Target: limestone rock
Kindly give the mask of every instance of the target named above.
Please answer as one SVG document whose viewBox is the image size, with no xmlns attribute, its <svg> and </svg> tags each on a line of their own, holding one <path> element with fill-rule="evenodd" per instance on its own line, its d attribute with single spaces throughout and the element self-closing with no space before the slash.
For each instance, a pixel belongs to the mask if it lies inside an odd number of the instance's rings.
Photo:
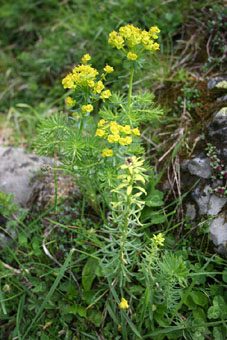
<svg viewBox="0 0 227 340">
<path fill-rule="evenodd" d="M 217 88 L 222 88 L 226 89 L 227 87 L 227 76 L 216 76 L 218 77 L 211 78 L 208 83 L 208 89 L 212 89 L 216 87 Z"/>
<path fill-rule="evenodd" d="M 209 158 L 207 158 L 195 157 L 195 158 L 189 161 L 187 165 L 187 168 L 191 175 L 195 175 L 202 178 L 210 178 L 211 176 L 211 171 L 210 162 Z"/>
<path fill-rule="evenodd" d="M 198 206 L 200 216 L 207 215 L 212 215 L 214 216 L 218 214 L 222 209 L 226 203 L 227 202 L 227 198 L 225 198 L 219 197 L 214 194 L 210 193 L 212 189 L 210 185 L 206 185 L 202 190 L 199 186 L 195 189 L 193 197 Z"/>
<path fill-rule="evenodd" d="M 50 165 L 54 162 L 52 160 L 46 157 L 39 157 L 34 154 L 29 154 L 25 153 L 24 149 L 20 148 L 4 147 L 0 147 L 0 190 L 7 193 L 12 193 L 14 196 L 14 203 L 22 207 L 26 207 L 33 189 L 31 182 L 31 179 L 34 175 L 42 166 L 46 164 Z"/>
<path fill-rule="evenodd" d="M 212 121 L 208 124 L 207 129 L 207 136 L 208 142 L 216 146 L 217 148 L 218 155 L 223 161 L 227 162 L 227 107 L 223 107 L 222 109 L 215 113 Z"/>
<path fill-rule="evenodd" d="M 209 231 L 210 233 L 210 238 L 217 247 L 217 251 L 222 254 L 226 256 L 227 256 L 227 220 L 226 222 L 225 214 L 224 213 L 219 216 L 215 218 L 211 224 Z"/>
</svg>

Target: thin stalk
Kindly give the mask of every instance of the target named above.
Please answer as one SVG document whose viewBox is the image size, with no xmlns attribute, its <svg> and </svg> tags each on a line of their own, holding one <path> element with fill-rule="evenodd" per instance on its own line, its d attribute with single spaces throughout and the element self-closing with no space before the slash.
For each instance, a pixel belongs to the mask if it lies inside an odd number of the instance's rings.
<svg viewBox="0 0 227 340">
<path fill-rule="evenodd" d="M 120 249 L 120 258 L 121 268 L 125 265 L 124 254 L 124 250 L 127 236 L 128 226 L 128 219 L 130 212 L 130 201 L 128 197 L 127 201 L 126 212 L 124 217 L 124 221 L 122 233 L 122 237 Z M 121 273 L 122 275 L 122 271 L 121 269 Z"/>
<path fill-rule="evenodd" d="M 79 131 L 81 133 L 83 129 L 84 125 L 84 117 L 82 117 L 80 122 L 80 126 Z"/>
<path fill-rule="evenodd" d="M 128 109 L 130 113 L 131 102 L 132 92 L 133 77 L 134 75 L 134 65 L 132 65 L 131 68 L 130 78 L 129 83 L 128 98 Z"/>
<path fill-rule="evenodd" d="M 54 187 L 55 191 L 54 202 L 54 208 L 55 214 L 57 213 L 57 209 L 58 197 L 58 189 L 57 182 L 58 174 L 57 165 L 55 162 L 54 167 Z"/>
</svg>

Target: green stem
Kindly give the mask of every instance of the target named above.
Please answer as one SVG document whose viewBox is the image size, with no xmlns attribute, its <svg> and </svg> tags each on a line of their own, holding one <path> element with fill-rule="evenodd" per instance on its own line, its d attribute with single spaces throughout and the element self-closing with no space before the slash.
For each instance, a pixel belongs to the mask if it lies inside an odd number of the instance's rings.
<svg viewBox="0 0 227 340">
<path fill-rule="evenodd" d="M 80 126 L 79 131 L 81 134 L 83 129 L 84 123 L 84 117 L 82 117 L 80 122 Z"/>
<path fill-rule="evenodd" d="M 131 71 L 129 83 L 128 98 L 128 109 L 130 113 L 131 102 L 132 92 L 133 77 L 134 75 L 134 65 L 131 66 Z"/>
<path fill-rule="evenodd" d="M 55 191 L 54 204 L 54 210 L 56 215 L 57 211 L 57 207 L 58 197 L 58 191 L 57 182 L 58 174 L 57 165 L 58 164 L 54 163 L 54 187 Z"/>
<path fill-rule="evenodd" d="M 124 222 L 122 232 L 121 244 L 120 249 L 120 259 L 119 259 L 121 264 L 121 268 L 124 267 L 125 263 L 124 256 L 124 250 L 127 237 L 128 225 L 128 219 L 130 212 L 130 200 L 128 196 L 127 202 L 127 206 L 124 218 Z M 121 269 L 121 273 L 122 275 L 122 271 Z"/>
</svg>

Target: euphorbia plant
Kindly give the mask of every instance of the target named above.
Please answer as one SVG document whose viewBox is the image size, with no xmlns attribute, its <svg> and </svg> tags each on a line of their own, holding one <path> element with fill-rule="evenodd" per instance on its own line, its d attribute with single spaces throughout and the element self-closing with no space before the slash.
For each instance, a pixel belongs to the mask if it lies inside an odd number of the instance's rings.
<svg viewBox="0 0 227 340">
<path fill-rule="evenodd" d="M 132 91 L 134 74 L 138 67 L 142 67 L 142 54 L 146 52 L 153 53 L 160 48 L 156 41 L 158 37 L 159 29 L 155 26 L 148 31 L 129 25 L 119 28 L 119 32 L 114 31 L 109 34 L 109 44 L 118 49 L 129 65 L 130 71 L 128 90 L 128 94 L 112 93 L 106 86 L 106 78 L 115 70 L 112 66 L 106 65 L 101 73 L 90 64 L 92 57 L 88 54 L 84 55 L 79 65 L 74 67 L 72 71 L 63 78 L 62 85 L 69 93 L 65 103 L 72 108 L 70 117 L 65 114 L 56 114 L 42 121 L 39 128 L 40 136 L 36 145 L 40 154 L 49 154 L 54 151 L 58 153 L 62 163 L 62 168 L 73 175 L 89 203 L 104 216 L 103 211 L 104 207 L 109 207 L 114 198 L 114 194 L 109 189 L 118 185 L 117 175 L 119 166 L 124 162 L 125 157 L 143 154 L 144 150 L 141 144 L 139 124 L 159 118 L 162 113 L 161 108 L 153 106 L 153 94 L 141 93 L 133 96 Z M 104 102 L 100 109 L 95 116 L 96 103 L 100 101 Z M 97 114 L 101 119 L 97 124 Z"/>
<path fill-rule="evenodd" d="M 146 202 L 150 196 L 146 198 L 147 192 L 146 183 L 154 181 L 153 173 L 143 158 L 144 149 L 141 144 L 141 134 L 140 125 L 145 122 L 158 119 L 162 112 L 159 107 L 155 107 L 153 101 L 153 95 L 145 92 L 133 95 L 133 78 L 137 68 L 142 67 L 143 62 L 142 55 L 146 52 L 153 53 L 159 49 L 159 44 L 155 42 L 158 37 L 159 29 L 155 26 L 148 31 L 137 28 L 132 25 L 128 25 L 110 33 L 108 42 L 112 46 L 117 48 L 127 62 L 130 70 L 128 89 L 128 94 L 112 93 L 106 86 L 106 79 L 114 70 L 113 66 L 106 65 L 101 74 L 90 64 L 91 58 L 89 54 L 84 55 L 79 65 L 75 67 L 62 81 L 63 86 L 69 93 L 65 103 L 72 108 L 70 116 L 60 113 L 42 121 L 39 129 L 40 135 L 37 145 L 40 154 L 47 154 L 51 151 L 57 151 L 62 163 L 60 168 L 73 175 L 80 188 L 83 195 L 94 209 L 99 212 L 103 220 L 103 225 L 99 226 L 103 236 L 99 236 L 102 242 L 102 248 L 95 252 L 95 257 L 87 261 L 84 281 L 82 276 L 82 285 L 87 279 L 90 267 L 92 271 L 92 282 L 94 278 L 94 272 L 93 267 L 98 258 L 99 272 L 98 276 L 103 278 L 99 283 L 98 301 L 109 291 L 109 297 L 103 302 L 115 322 L 119 322 L 118 331 L 122 332 L 123 339 L 128 339 L 128 332 L 125 325 L 125 320 L 129 324 L 134 338 L 140 338 L 143 332 L 144 316 L 153 317 L 153 311 L 155 299 L 151 289 L 159 281 L 155 277 L 155 273 L 163 279 L 162 271 L 177 276 L 183 276 L 187 274 L 182 260 L 180 270 L 174 257 L 169 262 L 167 254 L 162 266 L 159 257 L 159 247 L 163 245 L 164 239 L 163 234 L 150 238 L 145 232 L 146 226 L 141 223 L 140 215 Z M 142 296 L 143 307 L 137 318 L 133 322 L 137 324 L 139 331 L 129 318 L 127 311 L 132 309 L 133 304 L 132 299 L 137 300 L 134 295 L 130 293 L 129 286 L 133 282 L 141 286 L 145 292 Z M 168 292 L 165 292 L 165 285 L 161 284 L 165 299 L 165 303 L 171 301 L 171 291 L 180 281 L 175 280 L 168 287 Z M 100 110 L 96 111 L 96 102 L 104 102 Z M 113 310 L 120 312 L 120 319 L 113 317 Z M 87 236 L 92 238 L 94 230 Z M 153 326 L 146 326 L 149 330 L 153 330 Z M 85 291 L 88 286 L 84 283 Z M 130 296 L 131 303 L 127 302 Z M 88 308 L 96 303 L 91 303 Z"/>
</svg>

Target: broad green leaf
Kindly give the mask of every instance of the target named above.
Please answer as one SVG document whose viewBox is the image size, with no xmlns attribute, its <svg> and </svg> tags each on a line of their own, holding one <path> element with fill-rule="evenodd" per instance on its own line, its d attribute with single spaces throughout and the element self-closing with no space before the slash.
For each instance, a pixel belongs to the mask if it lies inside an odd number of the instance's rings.
<svg viewBox="0 0 227 340">
<path fill-rule="evenodd" d="M 146 205 L 142 211 L 141 216 L 141 221 L 142 223 L 149 220 L 150 225 L 155 224 L 165 223 L 166 217 L 161 211 L 158 212 L 153 210 L 155 209 L 147 206 Z"/>
<path fill-rule="evenodd" d="M 227 271 L 224 271 L 222 275 L 222 278 L 225 283 L 227 283 Z"/>
<path fill-rule="evenodd" d="M 18 241 L 19 245 L 23 247 L 26 247 L 27 245 L 27 238 L 24 234 L 20 233 L 19 232 Z"/>
<path fill-rule="evenodd" d="M 87 319 L 93 323 L 96 327 L 99 327 L 101 324 L 103 320 L 103 316 L 102 313 L 96 310 L 89 310 L 88 313 Z"/>
<path fill-rule="evenodd" d="M 208 311 L 207 315 L 209 319 L 218 319 L 220 315 L 220 311 L 218 306 L 211 306 L 208 310 Z"/>
<path fill-rule="evenodd" d="M 197 305 L 203 306 L 207 305 L 208 301 L 208 300 L 207 296 L 203 293 L 199 291 L 192 291 L 190 294 L 190 295 L 192 298 L 193 302 Z"/>
<path fill-rule="evenodd" d="M 227 336 L 227 331 L 226 327 L 222 326 L 218 326 L 220 327 L 214 327 L 213 330 L 213 334 L 214 340 L 225 340 Z"/>
<path fill-rule="evenodd" d="M 158 207 L 163 205 L 163 193 L 161 191 L 157 190 L 153 190 L 145 200 L 146 205 L 149 207 Z"/>
<path fill-rule="evenodd" d="M 206 314 L 202 308 L 197 308 L 197 309 L 193 311 L 193 315 L 195 320 L 200 323 L 205 322 L 206 322 Z"/>
<path fill-rule="evenodd" d="M 87 313 L 87 311 L 85 307 L 81 305 L 78 305 L 77 308 L 77 313 L 82 317 L 86 317 Z"/>
<path fill-rule="evenodd" d="M 83 266 L 82 277 L 82 284 L 85 291 L 89 291 L 90 290 L 94 279 L 96 275 L 95 272 L 98 265 L 98 261 L 97 260 L 93 258 L 89 258 L 86 263 L 84 267 Z"/>
</svg>

